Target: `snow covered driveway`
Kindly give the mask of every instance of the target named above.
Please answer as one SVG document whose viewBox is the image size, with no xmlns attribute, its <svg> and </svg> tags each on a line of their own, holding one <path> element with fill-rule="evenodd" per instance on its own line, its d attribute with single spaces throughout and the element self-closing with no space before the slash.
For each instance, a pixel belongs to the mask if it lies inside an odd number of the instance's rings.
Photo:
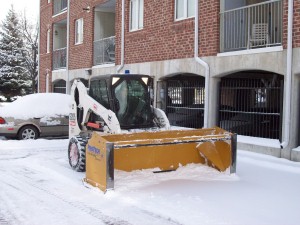
<svg viewBox="0 0 300 225">
<path fill-rule="evenodd" d="M 74 172 L 69 167 L 67 160 L 67 148 L 68 140 L 29 140 L 25 141 L 5 140 L 0 139 L 0 225 L 8 224 L 15 225 L 49 225 L 53 224 L 70 225 L 100 224 L 125 225 L 130 224 L 145 225 L 192 224 L 199 225 L 214 224 L 212 225 L 222 224 L 251 225 L 255 224 L 286 225 L 296 225 L 300 224 L 299 208 L 300 204 L 300 163 L 291 162 L 286 160 L 242 151 L 238 152 L 238 166 L 236 175 L 221 173 L 202 165 L 191 165 L 180 168 L 174 172 L 154 174 L 151 170 L 136 171 L 131 173 L 115 171 L 115 190 L 105 194 L 93 188 L 87 188 L 81 183 L 85 173 Z"/>
</svg>

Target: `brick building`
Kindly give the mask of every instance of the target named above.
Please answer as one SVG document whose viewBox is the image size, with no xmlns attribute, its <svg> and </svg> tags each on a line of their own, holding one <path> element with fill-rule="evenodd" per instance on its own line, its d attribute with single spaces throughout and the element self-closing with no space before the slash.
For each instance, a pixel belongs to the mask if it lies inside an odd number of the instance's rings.
<svg viewBox="0 0 300 225">
<path fill-rule="evenodd" d="M 40 92 L 68 92 L 72 81 L 79 78 L 87 83 L 91 76 L 125 72 L 147 74 L 155 77 L 155 104 L 166 111 L 168 117 L 173 125 L 192 127 L 204 127 L 219 126 L 239 134 L 238 143 L 240 149 L 249 150 L 300 161 L 300 154 L 297 149 L 300 139 L 298 128 L 300 113 L 299 104 L 300 44 L 300 2 L 291 0 L 241 0 L 237 1 L 225 0 L 167 0 L 163 1 L 153 0 L 40 0 L 40 51 L 39 88 Z"/>
</svg>

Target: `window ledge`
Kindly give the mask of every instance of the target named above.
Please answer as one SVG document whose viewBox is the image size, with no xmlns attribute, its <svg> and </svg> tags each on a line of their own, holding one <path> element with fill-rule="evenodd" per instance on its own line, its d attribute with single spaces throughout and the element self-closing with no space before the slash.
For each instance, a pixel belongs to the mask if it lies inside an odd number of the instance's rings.
<svg viewBox="0 0 300 225">
<path fill-rule="evenodd" d="M 115 66 L 115 63 L 107 63 L 98 65 L 92 67 L 93 69 L 96 68 L 100 68 L 113 67 Z"/>
<path fill-rule="evenodd" d="M 187 17 L 175 18 L 174 22 L 178 22 L 190 19 L 194 19 L 196 17 L 194 16 L 189 16 L 191 17 Z"/>
<path fill-rule="evenodd" d="M 54 73 L 58 73 L 67 71 L 66 68 L 62 68 L 60 69 L 52 70 L 52 75 Z"/>
<path fill-rule="evenodd" d="M 52 16 L 52 18 L 54 18 L 67 12 L 67 9 L 64 10 Z"/>
<path fill-rule="evenodd" d="M 143 27 L 142 28 L 132 29 L 128 31 L 130 32 L 135 32 L 143 30 L 144 28 Z"/>
<path fill-rule="evenodd" d="M 251 49 L 236 51 L 231 52 L 219 53 L 216 55 L 219 57 L 230 56 L 243 55 L 252 54 L 263 53 L 276 52 L 283 51 L 283 47 L 281 46 L 276 46 L 274 47 L 267 47 L 263 48 Z"/>
</svg>

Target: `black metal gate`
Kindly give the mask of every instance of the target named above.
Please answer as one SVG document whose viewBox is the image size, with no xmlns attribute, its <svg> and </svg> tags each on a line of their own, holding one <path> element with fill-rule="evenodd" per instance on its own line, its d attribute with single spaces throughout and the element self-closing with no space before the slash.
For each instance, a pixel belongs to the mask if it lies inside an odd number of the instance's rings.
<svg viewBox="0 0 300 225">
<path fill-rule="evenodd" d="M 219 122 L 220 127 L 229 131 L 242 135 L 257 137 L 276 139 L 280 139 L 281 135 L 283 88 L 283 78 L 281 75 L 261 72 L 248 72 L 246 73 L 240 73 L 227 77 L 221 79 L 220 87 Z"/>
<path fill-rule="evenodd" d="M 60 80 L 56 82 L 53 84 L 53 92 L 56 93 L 66 93 L 66 81 L 64 80 Z"/>
<path fill-rule="evenodd" d="M 171 125 L 176 126 L 195 128 L 203 128 L 204 112 L 204 100 L 205 78 L 198 76 L 186 75 L 178 75 L 167 79 L 166 82 L 167 93 L 166 98 L 166 113 Z"/>
</svg>

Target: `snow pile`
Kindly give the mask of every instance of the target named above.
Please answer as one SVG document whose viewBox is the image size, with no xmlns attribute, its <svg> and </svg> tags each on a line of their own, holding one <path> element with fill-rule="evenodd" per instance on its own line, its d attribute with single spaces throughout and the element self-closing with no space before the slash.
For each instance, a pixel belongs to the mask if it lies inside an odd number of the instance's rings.
<svg viewBox="0 0 300 225">
<path fill-rule="evenodd" d="M 26 119 L 35 117 L 39 118 L 44 117 L 52 117 L 58 115 L 69 115 L 70 100 L 71 101 L 70 95 L 55 93 L 40 93 L 36 94 L 27 95 L 23 97 L 19 98 L 15 101 L 1 108 L 0 114 L 4 117 L 13 117 L 16 119 Z"/>
<path fill-rule="evenodd" d="M 270 139 L 264 138 L 254 137 L 239 135 L 238 134 L 237 139 L 238 143 L 252 144 L 257 145 L 269 147 L 280 148 L 280 144 L 279 140 L 275 139 Z"/>
</svg>

